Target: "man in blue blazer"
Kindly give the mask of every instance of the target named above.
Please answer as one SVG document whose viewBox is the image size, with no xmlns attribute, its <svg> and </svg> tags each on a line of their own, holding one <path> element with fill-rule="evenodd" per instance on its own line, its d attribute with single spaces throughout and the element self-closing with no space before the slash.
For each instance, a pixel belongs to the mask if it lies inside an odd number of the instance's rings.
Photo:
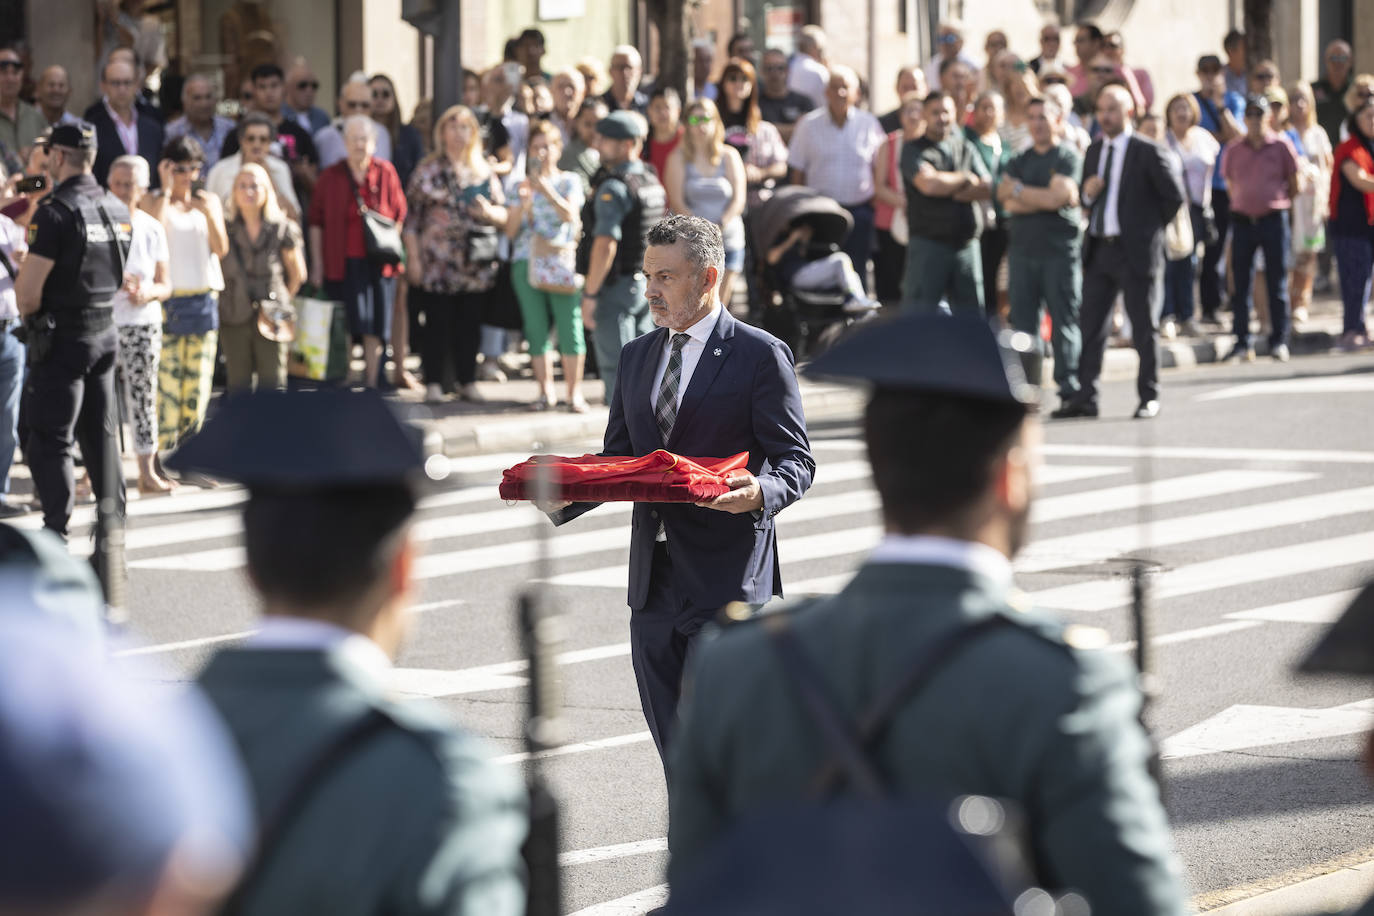
<svg viewBox="0 0 1374 916">
<path fill-rule="evenodd" d="M 748 471 L 733 478 L 731 492 L 699 505 L 641 503 L 634 505 L 629 566 L 632 659 L 645 716 L 661 756 L 671 735 L 685 661 L 698 631 L 726 604 L 736 601 L 759 605 L 782 593 L 774 523 L 779 512 L 806 493 L 815 472 L 791 353 L 781 340 L 733 318 L 717 298 L 724 253 L 719 227 L 699 217 L 672 215 L 649 232 L 644 262 L 650 311 L 657 329 L 628 343 L 622 350 L 602 455 L 640 457 L 661 448 L 682 456 L 721 458 L 748 451 Z M 560 525 L 595 507 L 596 503 L 546 505 L 555 524 Z"/>
<path fill-rule="evenodd" d="M 153 188 L 158 184 L 156 164 L 160 158 L 164 135 L 162 125 L 154 118 L 138 110 L 134 103 L 138 90 L 134 68 L 120 57 L 106 63 L 101 82 L 104 99 L 88 109 L 88 120 L 96 128 L 97 156 L 93 169 L 94 176 L 102 186 L 106 185 L 109 168 L 115 159 L 127 153 L 137 154 L 149 162 Z M 131 149 L 125 139 L 126 134 L 136 137 L 136 148 Z M 122 130 L 116 121 L 116 117 L 123 125 Z"/>
</svg>

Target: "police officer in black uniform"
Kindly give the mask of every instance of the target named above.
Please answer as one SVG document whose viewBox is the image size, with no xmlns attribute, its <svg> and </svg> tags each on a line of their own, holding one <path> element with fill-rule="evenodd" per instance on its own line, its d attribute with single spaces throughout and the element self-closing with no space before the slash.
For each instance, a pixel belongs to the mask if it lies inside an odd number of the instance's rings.
<svg viewBox="0 0 1374 916">
<path fill-rule="evenodd" d="M 126 497 L 117 444 L 117 412 L 113 385 L 118 336 L 113 322 L 112 299 L 121 286 L 130 239 L 130 215 L 124 205 L 106 196 L 91 174 L 97 147 L 94 127 L 84 121 L 56 126 L 45 140 L 48 150 L 47 168 L 55 188 L 40 204 L 29 226 L 29 253 L 15 282 L 19 310 L 25 320 L 30 364 L 26 392 L 30 430 L 26 454 L 44 513 L 44 526 L 65 540 L 74 503 L 73 441 L 79 441 L 95 494 L 103 507 L 123 519 Z M 97 534 L 96 558 L 104 557 L 104 545 Z"/>
</svg>

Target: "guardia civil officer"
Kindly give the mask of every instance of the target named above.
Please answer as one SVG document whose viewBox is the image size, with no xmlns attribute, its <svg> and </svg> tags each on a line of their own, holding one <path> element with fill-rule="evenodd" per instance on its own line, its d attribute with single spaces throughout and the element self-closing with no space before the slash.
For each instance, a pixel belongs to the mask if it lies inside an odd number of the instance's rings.
<svg viewBox="0 0 1374 916">
<path fill-rule="evenodd" d="M 578 271 L 586 277 L 582 306 L 584 322 L 592 329 L 599 375 L 603 379 L 608 404 L 613 393 L 621 348 L 631 340 L 653 329 L 645 296 L 645 281 L 641 268 L 648 232 L 666 213 L 666 195 L 657 175 L 639 159 L 648 128 L 642 116 L 630 111 L 616 111 L 597 123 L 597 144 L 602 166 L 592 178 L 593 188 L 582 211 L 583 238 L 578 251 Z"/>
<path fill-rule="evenodd" d="M 1035 883 L 1056 892 L 1076 891 L 1096 914 L 1178 916 L 1188 911 L 1163 806 L 1147 768 L 1151 746 L 1137 718 L 1142 704 L 1132 669 L 1118 656 L 1078 649 L 1064 625 L 1029 611 L 1012 587 L 1011 559 L 1025 541 L 1039 434 L 1032 393 L 1019 364 L 978 317 L 916 313 L 869 325 L 813 362 L 809 373 L 872 383 L 864 420 L 865 440 L 888 534 L 841 593 L 734 626 L 700 645 L 689 664 L 677 734 L 670 748 L 670 884 L 688 883 L 714 845 L 754 814 L 814 799 L 817 776 L 829 758 L 828 746 L 797 684 L 803 681 L 830 698 L 854 731 L 875 700 L 918 665 L 927 665 L 928 679 L 880 722 L 863 751 L 895 797 L 980 795 L 1007 799 L 1025 814 Z M 785 626 L 815 676 L 796 678 L 777 650 L 773 626 Z"/>
<path fill-rule="evenodd" d="M 29 252 L 15 282 L 18 309 L 26 319 L 29 365 L 27 386 L 29 437 L 26 454 L 44 514 L 44 526 L 65 540 L 74 503 L 73 442 L 78 440 L 98 500 L 113 499 L 117 515 L 124 516 L 125 490 L 119 463 L 114 375 L 118 338 L 113 319 L 113 297 L 122 285 L 131 232 L 131 217 L 123 204 L 105 195 L 91 173 L 96 154 L 95 129 L 86 122 L 57 125 L 47 137 L 47 170 L 56 188 L 38 207 L 29 225 Z M 96 557 L 104 555 L 98 535 Z"/>
<path fill-rule="evenodd" d="M 248 573 L 264 612 L 259 631 L 242 645 L 216 653 L 200 676 L 200 685 L 226 722 L 244 758 L 262 827 L 258 857 L 224 911 L 239 916 L 301 914 L 419 916 L 505 916 L 525 912 L 520 846 L 527 832 L 526 798 L 516 770 L 494 764 L 471 736 L 454 727 L 433 706 L 391 698 L 388 673 L 406 632 L 416 549 L 410 526 L 423 459 L 418 436 L 400 424 L 377 392 L 317 391 L 237 394 L 166 462 L 168 467 L 243 482 L 249 489 L 243 520 Z"/>
</svg>

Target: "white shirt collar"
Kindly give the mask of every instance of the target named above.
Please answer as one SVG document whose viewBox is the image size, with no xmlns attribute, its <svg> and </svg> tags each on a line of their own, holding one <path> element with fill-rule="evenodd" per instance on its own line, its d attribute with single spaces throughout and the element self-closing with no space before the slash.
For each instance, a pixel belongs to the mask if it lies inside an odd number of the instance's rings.
<svg viewBox="0 0 1374 916">
<path fill-rule="evenodd" d="M 374 673 L 383 673 L 392 667 L 391 660 L 376 642 L 358 632 L 325 621 L 295 617 L 268 615 L 263 618 L 260 629 L 244 643 L 246 648 L 276 650 L 335 650 L 362 669 Z"/>
<path fill-rule="evenodd" d="M 687 333 L 694 341 L 704 345 L 714 331 L 721 307 L 717 302 L 708 313 L 683 332 L 669 331 L 668 341 L 672 340 L 673 336 L 678 333 Z"/>
<path fill-rule="evenodd" d="M 981 543 L 942 537 L 918 535 L 900 535 L 888 533 L 867 559 L 869 563 L 919 564 L 949 566 L 983 576 L 994 582 L 1010 586 L 1013 577 L 1011 563 L 1003 554 L 991 547 Z"/>
</svg>

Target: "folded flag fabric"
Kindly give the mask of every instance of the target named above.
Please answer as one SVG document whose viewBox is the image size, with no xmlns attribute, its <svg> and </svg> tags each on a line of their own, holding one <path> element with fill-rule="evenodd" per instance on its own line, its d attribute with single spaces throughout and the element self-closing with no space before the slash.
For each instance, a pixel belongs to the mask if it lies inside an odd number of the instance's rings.
<svg viewBox="0 0 1374 916">
<path fill-rule="evenodd" d="M 746 451 L 725 459 L 681 457 L 662 449 L 640 457 L 612 457 L 585 455 L 579 457 L 535 456 L 504 471 L 500 489 L 501 498 L 507 500 L 528 500 L 536 497 L 536 475 L 543 467 L 551 471 L 550 499 L 575 501 L 698 502 L 713 499 L 731 490 L 728 481 L 733 472 L 747 467 L 749 455 Z"/>
</svg>

